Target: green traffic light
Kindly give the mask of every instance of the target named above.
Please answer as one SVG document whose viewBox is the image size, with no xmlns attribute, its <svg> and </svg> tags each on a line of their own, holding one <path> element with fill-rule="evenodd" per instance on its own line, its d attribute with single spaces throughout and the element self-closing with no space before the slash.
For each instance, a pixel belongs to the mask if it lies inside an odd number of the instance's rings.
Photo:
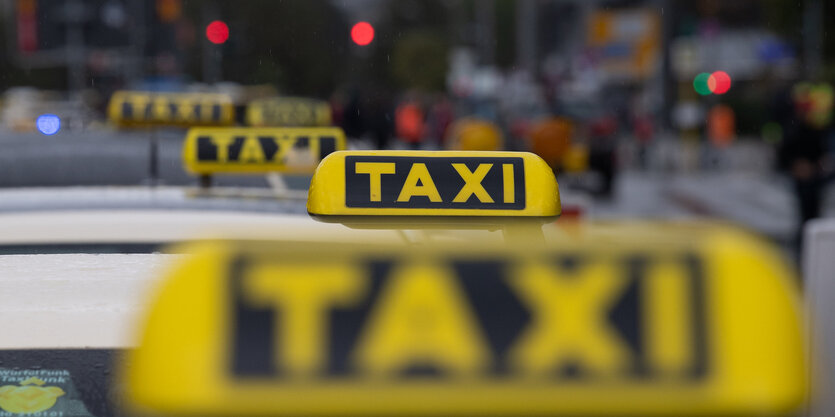
<svg viewBox="0 0 835 417">
<path fill-rule="evenodd" d="M 708 85 L 708 81 L 710 77 L 710 73 L 700 73 L 694 78 L 693 85 L 694 89 L 698 94 L 703 95 L 708 95 L 712 93 Z"/>
</svg>

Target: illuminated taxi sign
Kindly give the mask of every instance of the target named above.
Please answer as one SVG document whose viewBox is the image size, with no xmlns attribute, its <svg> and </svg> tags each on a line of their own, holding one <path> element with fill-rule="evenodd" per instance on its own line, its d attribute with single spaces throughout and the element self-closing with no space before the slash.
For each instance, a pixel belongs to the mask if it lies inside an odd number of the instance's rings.
<svg viewBox="0 0 835 417">
<path fill-rule="evenodd" d="M 247 107 L 246 114 L 246 123 L 251 126 L 273 126 L 298 127 L 329 126 L 331 122 L 331 109 L 328 102 L 319 100 L 296 97 L 281 97 L 276 98 L 261 99 L 252 101 Z"/>
<path fill-rule="evenodd" d="M 406 151 L 348 151 L 331 154 L 318 166 L 311 183 L 307 212 L 320 219 L 347 216 L 423 216 L 528 217 L 551 218 L 560 214 L 558 187 L 552 170 L 535 154 L 519 152 Z"/>
<path fill-rule="evenodd" d="M 323 158 L 333 152 L 345 149 L 346 141 L 343 131 L 338 128 L 191 128 L 187 134 L 183 149 L 183 161 L 187 170 L 195 174 L 230 173 L 257 173 L 274 172 L 311 173 Z"/>
<path fill-rule="evenodd" d="M 116 91 L 111 98 L 108 109 L 108 116 L 110 120 L 118 125 L 127 126 L 141 126 L 164 125 L 175 126 L 230 125 L 234 123 L 234 107 L 230 97 L 222 94 L 202 93 L 165 93 L 134 91 Z"/>
<path fill-rule="evenodd" d="M 349 248 L 333 245 L 207 243 L 186 263 L 177 268 L 154 303 L 139 346 L 125 366 L 128 399 L 144 411 L 162 415 L 602 415 L 610 416 L 709 415 L 773 415 L 798 411 L 805 397 L 804 351 L 796 291 L 777 256 L 741 235 L 720 232 L 696 245 L 681 242 L 651 247 L 633 235 L 552 249 L 503 247 L 475 250 L 471 245 L 395 248 Z"/>
</svg>

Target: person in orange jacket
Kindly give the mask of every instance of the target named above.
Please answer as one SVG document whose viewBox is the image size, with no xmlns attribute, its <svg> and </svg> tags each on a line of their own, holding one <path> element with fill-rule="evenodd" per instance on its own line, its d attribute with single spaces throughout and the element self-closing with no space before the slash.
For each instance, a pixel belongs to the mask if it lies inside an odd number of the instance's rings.
<svg viewBox="0 0 835 417">
<path fill-rule="evenodd" d="M 425 131 L 425 114 L 419 103 L 414 100 L 406 100 L 397 107 L 395 114 L 395 123 L 396 133 L 399 138 L 407 143 L 413 149 L 420 149 L 423 139 Z"/>
</svg>

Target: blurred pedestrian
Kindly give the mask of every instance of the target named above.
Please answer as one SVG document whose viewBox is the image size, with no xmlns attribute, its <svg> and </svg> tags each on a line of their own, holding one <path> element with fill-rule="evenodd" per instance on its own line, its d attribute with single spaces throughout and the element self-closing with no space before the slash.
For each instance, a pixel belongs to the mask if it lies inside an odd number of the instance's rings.
<svg viewBox="0 0 835 417">
<path fill-rule="evenodd" d="M 708 141 L 703 150 L 703 165 L 706 169 L 711 170 L 725 168 L 726 163 L 725 158 L 726 150 L 730 147 L 736 137 L 736 117 L 734 111 L 729 105 L 719 103 L 714 105 L 708 110 L 706 119 L 705 133 Z"/>
<path fill-rule="evenodd" d="M 652 117 L 646 113 L 635 113 L 632 118 L 632 129 L 638 150 L 638 164 L 641 169 L 647 169 L 648 165 L 648 150 L 654 136 L 654 125 Z"/>
<path fill-rule="evenodd" d="M 338 90 L 332 94 L 329 100 L 329 103 L 331 111 L 331 120 L 333 125 L 336 126 L 344 127 L 345 100 L 346 101 L 344 92 Z"/>
<path fill-rule="evenodd" d="M 409 99 L 402 102 L 397 108 L 395 114 L 395 123 L 396 133 L 399 138 L 408 144 L 411 149 L 420 149 L 425 133 L 425 114 L 419 102 L 413 99 Z"/>
<path fill-rule="evenodd" d="M 828 144 L 832 107 L 832 88 L 825 84 L 817 86 L 806 83 L 800 83 L 792 90 L 792 98 L 796 120 L 786 132 L 778 154 L 781 165 L 791 178 L 798 207 L 799 220 L 795 244 L 799 254 L 801 249 L 803 226 L 810 220 L 820 216 L 823 190 L 827 177 L 832 173 Z"/>
<path fill-rule="evenodd" d="M 382 89 L 378 89 L 376 93 L 370 98 L 367 113 L 367 125 L 372 137 L 375 149 L 388 149 L 389 145 L 389 140 L 392 134 L 394 122 L 393 111 L 390 96 L 386 90 Z"/>
<path fill-rule="evenodd" d="M 365 130 L 364 118 L 362 110 L 360 93 L 356 88 L 350 93 L 342 115 L 342 127 L 348 137 L 355 139 L 362 137 L 365 133 L 366 129 Z"/>
<path fill-rule="evenodd" d="M 430 134 L 434 140 L 436 140 L 439 148 L 443 148 L 448 129 L 454 120 L 454 108 L 450 99 L 444 94 L 438 94 L 434 99 L 428 119 L 427 124 L 429 126 Z"/>
<path fill-rule="evenodd" d="M 717 104 L 710 109 L 708 113 L 707 129 L 710 142 L 717 148 L 722 149 L 726 148 L 734 141 L 736 134 L 735 114 L 733 110 L 730 106 L 723 104 Z"/>
<path fill-rule="evenodd" d="M 613 193 L 613 186 L 616 175 L 616 155 L 618 123 L 617 118 L 612 115 L 605 115 L 591 122 L 589 129 L 589 168 L 599 173 L 601 181 L 600 186 L 597 190 L 597 195 L 601 197 L 611 198 Z"/>
</svg>

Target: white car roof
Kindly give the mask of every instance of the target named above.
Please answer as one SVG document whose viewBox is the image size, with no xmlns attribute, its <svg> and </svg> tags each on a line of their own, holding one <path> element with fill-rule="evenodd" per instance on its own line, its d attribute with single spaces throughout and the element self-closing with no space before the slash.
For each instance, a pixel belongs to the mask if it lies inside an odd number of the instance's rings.
<svg viewBox="0 0 835 417">
<path fill-rule="evenodd" d="M 182 255 L 155 253 L 95 253 L 95 244 L 111 243 L 126 244 L 134 243 L 167 244 L 203 238 L 229 237 L 236 238 L 348 241 L 366 240 L 402 242 L 402 238 L 394 232 L 377 230 L 353 230 L 341 225 L 316 222 L 305 215 L 292 215 L 238 212 L 173 210 L 84 210 L 80 211 L 42 211 L 23 213 L 0 213 L 0 286 L 3 290 L 0 314 L 4 319 L 4 336 L 0 341 L 0 349 L 67 348 L 123 348 L 133 346 L 133 334 L 136 321 L 144 316 L 143 308 L 149 299 L 148 295 L 169 264 Z M 41 248 L 64 244 L 60 254 Z M 93 245 L 92 253 L 73 253 L 74 248 L 87 252 L 84 245 Z"/>
<path fill-rule="evenodd" d="M 0 213 L 0 245 L 74 243 L 104 243 L 108 242 L 129 243 L 169 243 L 187 240 L 220 236 L 246 237 L 252 235 L 263 238 L 296 238 L 304 240 L 322 239 L 326 234 L 328 238 L 355 240 L 365 237 L 376 239 L 387 237 L 397 239 L 395 232 L 376 230 L 353 230 L 342 225 L 317 222 L 306 215 L 295 215 L 239 212 L 183 210 L 153 210 L 93 210 L 71 211 L 43 211 L 20 213 Z"/>
<path fill-rule="evenodd" d="M 133 346 L 136 321 L 141 320 L 149 295 L 168 265 L 182 255 L 150 254 L 49 254 L 45 255 L 0 255 L 0 286 L 3 292 L 0 314 L 3 318 L 4 337 L 0 341 L 0 349 L 79 348 L 123 348 Z"/>
</svg>

